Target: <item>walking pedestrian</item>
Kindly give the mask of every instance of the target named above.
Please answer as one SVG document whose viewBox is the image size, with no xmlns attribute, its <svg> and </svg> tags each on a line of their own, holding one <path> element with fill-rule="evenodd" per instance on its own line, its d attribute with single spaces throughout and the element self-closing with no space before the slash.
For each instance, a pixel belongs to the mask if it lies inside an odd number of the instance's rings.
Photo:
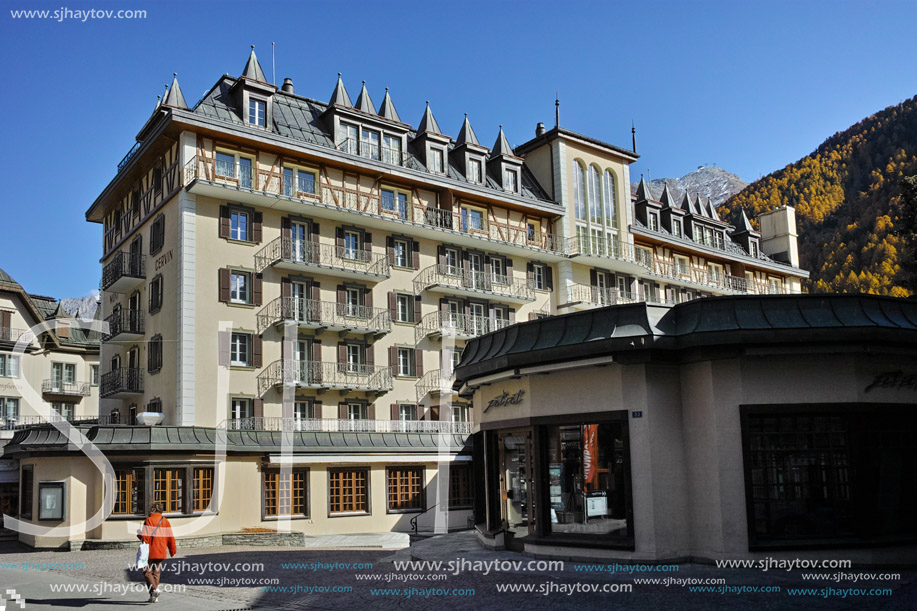
<svg viewBox="0 0 917 611">
<path fill-rule="evenodd" d="M 166 553 L 173 557 L 177 554 L 175 539 L 172 535 L 170 522 L 162 515 L 163 508 L 160 503 L 152 503 L 150 510 L 150 514 L 146 519 L 141 533 L 137 535 L 142 542 L 149 545 L 149 557 L 147 565 L 144 570 L 144 576 L 149 588 L 150 597 L 148 602 L 153 603 L 157 602 L 161 592 L 159 588 L 163 561 L 167 558 Z"/>
</svg>

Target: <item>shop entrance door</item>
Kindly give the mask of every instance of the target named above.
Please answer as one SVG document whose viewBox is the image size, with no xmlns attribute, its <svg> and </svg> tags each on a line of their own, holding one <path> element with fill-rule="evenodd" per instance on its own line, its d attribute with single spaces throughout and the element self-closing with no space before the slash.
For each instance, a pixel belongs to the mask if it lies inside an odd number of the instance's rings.
<svg viewBox="0 0 917 611">
<path fill-rule="evenodd" d="M 533 474 L 534 468 L 532 441 L 532 432 L 530 428 L 505 432 L 499 437 L 500 461 L 501 512 L 504 527 L 516 537 L 521 537 L 534 532 L 536 516 L 534 510 L 535 491 Z"/>
</svg>

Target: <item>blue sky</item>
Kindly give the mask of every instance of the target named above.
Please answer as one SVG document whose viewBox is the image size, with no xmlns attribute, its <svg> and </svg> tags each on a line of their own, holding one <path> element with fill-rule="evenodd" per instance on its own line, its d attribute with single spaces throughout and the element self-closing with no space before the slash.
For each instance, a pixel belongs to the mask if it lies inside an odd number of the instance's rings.
<svg viewBox="0 0 917 611">
<path fill-rule="evenodd" d="M 799 159 L 834 133 L 879 110 L 917 94 L 916 2 L 576 2 L 360 2 L 94 2 L 5 0 L 0 18 L 6 85 L 1 96 L 3 146 L 0 155 L 7 178 L 2 202 L 0 266 L 32 292 L 61 298 L 86 295 L 98 285 L 102 226 L 84 222 L 84 212 L 108 182 L 175 71 L 187 100 L 192 104 L 224 73 L 239 75 L 253 43 L 267 75 L 271 73 L 271 42 L 276 42 L 276 78 L 292 77 L 298 94 L 328 100 L 339 71 L 354 100 L 364 79 L 377 106 L 388 86 L 401 117 L 416 125 L 428 99 L 443 130 L 455 137 L 466 111 L 482 143 L 491 145 L 501 123 L 513 146 L 530 139 L 539 120 L 553 126 L 555 90 L 560 95 L 562 126 L 623 146 L 629 146 L 631 121 L 636 122 L 640 161 L 632 167 L 634 177 L 648 171 L 654 178 L 682 175 L 704 164 L 716 164 L 750 181 Z M 10 9 L 146 9 L 146 19 L 37 20 L 11 18 Z"/>
</svg>

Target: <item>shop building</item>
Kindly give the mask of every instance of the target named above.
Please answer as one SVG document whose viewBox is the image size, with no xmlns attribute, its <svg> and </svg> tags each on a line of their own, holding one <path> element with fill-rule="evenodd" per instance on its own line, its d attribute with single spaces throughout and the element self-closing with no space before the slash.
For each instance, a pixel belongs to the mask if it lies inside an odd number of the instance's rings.
<svg viewBox="0 0 917 611">
<path fill-rule="evenodd" d="M 644 304 L 621 305 L 518 324 L 469 341 L 456 375 L 456 388 L 474 401 L 474 452 L 477 475 L 475 518 L 481 542 L 490 547 L 513 547 L 537 555 L 653 561 L 779 557 L 830 557 L 868 564 L 913 564 L 917 532 L 909 511 L 916 501 L 917 459 L 911 444 L 917 429 L 917 302 L 872 296 L 721 296 L 667 307 Z"/>
</svg>

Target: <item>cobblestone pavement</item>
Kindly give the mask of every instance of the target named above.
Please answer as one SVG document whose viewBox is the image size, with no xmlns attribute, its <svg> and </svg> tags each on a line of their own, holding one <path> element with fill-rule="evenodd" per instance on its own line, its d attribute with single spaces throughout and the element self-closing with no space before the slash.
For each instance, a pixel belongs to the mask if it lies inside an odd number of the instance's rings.
<svg viewBox="0 0 917 611">
<path fill-rule="evenodd" d="M 677 572 L 609 572 L 579 571 L 568 561 L 563 570 L 464 572 L 396 569 L 394 562 L 411 561 L 411 550 L 327 550 L 248 547 L 190 548 L 169 562 L 162 583 L 186 585 L 184 594 L 163 594 L 161 607 L 197 609 L 298 609 L 321 610 L 348 609 L 449 610 L 523 609 L 527 611 L 563 609 L 708 609 L 713 606 L 729 609 L 848 609 L 917 610 L 917 571 L 845 569 L 845 573 L 900 573 L 901 579 L 890 581 L 833 582 L 826 580 L 804 581 L 799 571 L 727 569 L 691 564 L 679 565 Z M 50 593 L 50 584 L 72 579 L 109 584 L 142 583 L 142 575 L 127 568 L 135 552 L 131 551 L 35 552 L 15 544 L 0 544 L 0 590 L 16 586 L 17 571 L 3 568 L 5 562 L 70 563 L 67 567 L 41 571 L 30 569 L 28 578 L 44 580 Z M 781 592 L 753 593 L 690 592 L 688 586 L 634 584 L 634 579 L 723 579 L 727 587 L 781 587 Z M 123 595 L 82 601 L 72 595 L 58 606 L 48 597 L 25 609 L 75 607 L 87 610 L 112 608 L 112 604 L 142 605 L 146 596 L 133 592 Z M 820 590 L 831 587 L 838 592 L 830 595 L 790 596 L 786 589 L 799 587 Z M 561 588 L 580 587 L 613 589 L 631 586 L 631 591 L 564 593 Z M 851 589 L 892 588 L 891 596 L 850 595 Z M 452 554 L 448 540 L 429 540 L 425 547 L 442 545 L 444 560 Z M 497 588 L 508 585 L 534 588 L 534 592 L 500 593 Z M 491 556 L 502 561 L 514 559 L 527 564 L 532 558 L 508 553 Z M 265 586 L 260 582 L 238 585 L 220 580 L 278 580 L 274 586 Z M 486 560 L 489 554 L 468 554 L 467 561 Z M 229 571 L 206 563 L 230 563 Z M 355 569 L 356 563 L 373 567 Z M 233 570 L 238 563 L 264 567 L 241 566 Z M 195 581 L 212 580 L 210 585 Z"/>
</svg>

